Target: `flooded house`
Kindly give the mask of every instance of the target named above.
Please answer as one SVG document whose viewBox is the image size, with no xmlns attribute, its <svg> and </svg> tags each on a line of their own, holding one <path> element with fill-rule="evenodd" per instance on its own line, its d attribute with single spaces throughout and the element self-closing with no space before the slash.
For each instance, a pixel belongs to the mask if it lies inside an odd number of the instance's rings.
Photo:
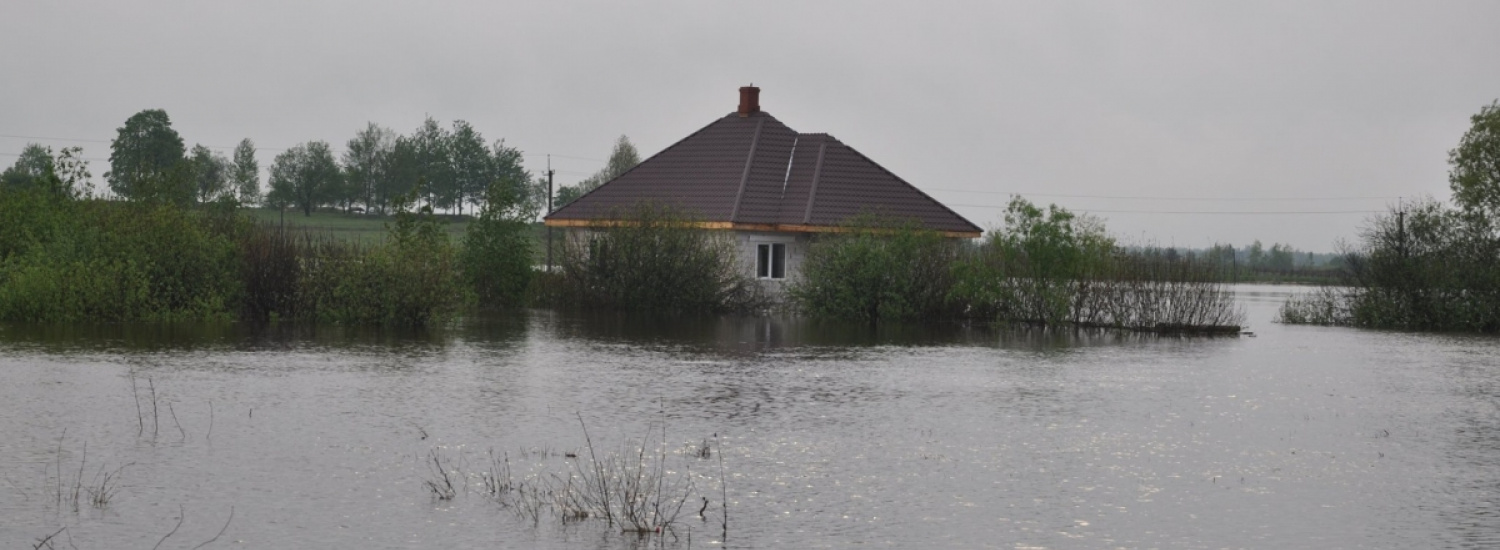
<svg viewBox="0 0 1500 550">
<path fill-rule="evenodd" d="M 758 87 L 740 87 L 738 108 L 689 135 L 631 169 L 545 217 L 546 226 L 569 228 L 576 234 L 622 222 L 616 219 L 643 202 L 671 206 L 691 217 L 703 229 L 730 232 L 738 245 L 743 265 L 773 293 L 779 294 L 786 283 L 796 278 L 807 248 L 817 235 L 845 230 L 850 219 L 865 213 L 909 221 L 953 238 L 976 238 L 982 233 L 979 227 L 828 133 L 800 133 L 760 108 Z"/>
</svg>

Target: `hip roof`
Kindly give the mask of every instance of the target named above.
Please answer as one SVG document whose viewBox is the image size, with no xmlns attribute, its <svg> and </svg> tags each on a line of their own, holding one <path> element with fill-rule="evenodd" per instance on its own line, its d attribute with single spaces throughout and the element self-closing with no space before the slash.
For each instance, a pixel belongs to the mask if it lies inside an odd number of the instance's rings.
<svg viewBox="0 0 1500 550">
<path fill-rule="evenodd" d="M 914 221 L 923 227 L 957 236 L 978 237 L 980 228 L 831 135 L 820 133 L 800 134 L 762 110 L 747 114 L 731 113 L 711 123 L 546 217 L 547 225 L 570 226 L 606 222 L 640 203 L 671 205 L 711 227 L 795 231 L 834 231 L 854 217 L 864 214 Z"/>
</svg>

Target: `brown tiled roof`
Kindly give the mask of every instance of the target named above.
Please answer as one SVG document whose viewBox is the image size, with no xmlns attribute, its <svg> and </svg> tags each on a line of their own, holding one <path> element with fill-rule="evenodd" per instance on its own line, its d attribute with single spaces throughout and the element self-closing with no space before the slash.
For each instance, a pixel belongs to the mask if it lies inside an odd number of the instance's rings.
<svg viewBox="0 0 1500 550">
<path fill-rule="evenodd" d="M 805 231 L 831 230 L 855 215 L 866 213 L 912 219 L 929 229 L 977 237 L 980 228 L 829 134 L 799 134 L 762 110 L 743 117 L 735 112 L 717 120 L 648 159 L 632 169 L 555 211 L 546 218 L 549 225 L 576 225 L 608 220 L 642 201 L 673 205 L 717 227 Z"/>
</svg>

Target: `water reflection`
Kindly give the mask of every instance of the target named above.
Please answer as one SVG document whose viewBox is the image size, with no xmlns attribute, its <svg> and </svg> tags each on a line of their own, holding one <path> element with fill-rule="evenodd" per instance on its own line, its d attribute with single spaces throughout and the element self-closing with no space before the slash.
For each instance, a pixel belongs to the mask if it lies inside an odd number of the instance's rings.
<svg viewBox="0 0 1500 550">
<path fill-rule="evenodd" d="M 1169 340 L 1225 338 L 1187 335 L 1160 335 L 1100 329 L 1055 328 L 954 321 L 863 323 L 792 316 L 752 317 L 740 316 L 666 317 L 617 313 L 574 313 L 538 312 L 557 337 L 585 342 L 612 342 L 652 348 L 687 348 L 703 352 L 712 351 L 732 355 L 747 355 L 782 349 L 807 347 L 846 348 L 948 346 L 987 346 L 1047 351 L 1104 345 L 1137 344 Z"/>
<path fill-rule="evenodd" d="M 356 348 L 360 347 L 403 348 L 441 347 L 455 335 L 450 329 L 414 329 L 324 326 L 284 323 L 263 325 L 231 322 L 200 322 L 196 323 L 87 323 L 65 324 L 0 324 L 0 345 L 52 352 L 81 351 L 158 352 L 217 349 L 270 350 L 312 347 L 329 348 Z M 524 334 L 524 321 L 515 324 L 511 331 Z M 483 321 L 473 320 L 466 327 Z"/>
</svg>

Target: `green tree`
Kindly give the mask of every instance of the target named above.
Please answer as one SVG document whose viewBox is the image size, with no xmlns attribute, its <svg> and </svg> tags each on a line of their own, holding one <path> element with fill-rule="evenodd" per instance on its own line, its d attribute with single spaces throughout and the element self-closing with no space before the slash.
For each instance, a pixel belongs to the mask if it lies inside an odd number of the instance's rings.
<svg viewBox="0 0 1500 550">
<path fill-rule="evenodd" d="M 731 236 L 698 228 L 694 222 L 672 207 L 639 202 L 634 208 L 617 211 L 611 216 L 630 221 L 616 226 L 598 229 L 586 239 L 565 239 L 560 272 L 555 280 L 554 299 L 561 304 L 588 308 L 643 311 L 661 314 L 747 312 L 764 308 L 765 298 L 760 286 L 739 261 L 737 245 Z"/>
<path fill-rule="evenodd" d="M 1467 212 L 1486 216 L 1492 219 L 1500 219 L 1500 99 L 1483 108 L 1471 118 L 1472 127 L 1463 135 L 1457 148 L 1450 151 L 1449 158 L 1450 170 L 1449 179 L 1456 203 Z"/>
<path fill-rule="evenodd" d="M 230 178 L 239 201 L 246 204 L 253 204 L 260 201 L 259 166 L 255 154 L 255 144 L 248 138 L 241 140 L 234 150 Z"/>
<path fill-rule="evenodd" d="M 460 215 L 464 212 L 465 204 L 479 198 L 496 179 L 495 170 L 496 166 L 482 135 L 467 122 L 460 120 L 453 122 L 453 129 L 447 136 L 452 183 L 440 191 L 438 205 L 445 208 L 455 208 Z"/>
<path fill-rule="evenodd" d="M 450 134 L 438 125 L 436 121 L 429 116 L 411 137 L 410 142 L 415 156 L 418 178 L 426 182 L 424 190 L 428 207 L 435 207 L 437 197 L 452 195 L 455 183 L 450 154 Z"/>
<path fill-rule="evenodd" d="M 215 153 L 199 143 L 191 150 L 190 161 L 193 169 L 197 202 L 202 203 L 212 202 L 231 191 L 229 185 L 230 175 L 233 169 L 231 161 L 221 154 Z"/>
<path fill-rule="evenodd" d="M 1289 245 L 1275 242 L 1269 250 L 1266 262 L 1268 267 L 1275 270 L 1288 271 L 1294 267 L 1294 258 L 1296 251 Z"/>
<path fill-rule="evenodd" d="M 396 135 L 392 148 L 379 155 L 378 176 L 376 181 L 375 202 L 380 212 L 387 212 L 398 198 L 406 195 L 416 188 L 422 176 L 417 144 L 412 137 Z"/>
<path fill-rule="evenodd" d="M 1109 277 L 1121 252 L 1100 221 L 1089 216 L 1079 216 L 1053 204 L 1044 209 L 1020 197 L 1014 197 L 1006 209 L 1004 227 L 990 232 L 985 242 L 969 257 L 955 265 L 957 279 L 952 296 L 973 308 L 969 315 L 992 316 L 998 319 L 1046 325 L 1087 322 L 1098 316 L 1082 303 L 1084 297 L 1095 293 L 1100 280 Z M 1148 249 L 1142 254 L 1164 259 L 1165 254 L 1158 249 Z"/>
<path fill-rule="evenodd" d="M 641 161 L 638 151 L 625 135 L 621 135 L 616 141 L 605 167 L 574 185 L 560 188 L 556 194 L 555 207 L 560 207 L 567 204 L 598 187 L 618 177 L 638 165 Z"/>
<path fill-rule="evenodd" d="M 92 196 L 93 185 L 91 179 L 92 175 L 88 168 L 88 161 L 82 158 L 82 148 L 76 146 L 63 148 L 53 159 L 54 175 L 58 185 L 57 189 L 68 196 L 77 196 L 81 194 Z"/>
<path fill-rule="evenodd" d="M 621 135 L 617 140 L 612 151 L 605 168 L 597 176 L 599 185 L 607 182 L 623 174 L 638 165 L 641 161 L 638 151 L 625 135 Z"/>
<path fill-rule="evenodd" d="M 1247 261 L 1251 268 L 1256 269 L 1265 268 L 1267 261 L 1267 255 L 1264 247 L 1260 241 L 1256 239 L 1247 250 Z"/>
<path fill-rule="evenodd" d="M 482 197 L 478 216 L 467 226 L 460 253 L 459 262 L 464 277 L 479 300 L 480 306 L 495 307 L 511 307 L 520 305 L 533 276 L 534 241 L 529 223 L 535 214 L 519 191 L 525 187 L 512 180 L 500 179 L 491 183 Z M 521 177 L 529 177 L 523 172 Z"/>
<path fill-rule="evenodd" d="M 397 137 L 394 132 L 371 122 L 347 142 L 347 147 L 342 159 L 347 187 L 368 210 L 375 210 L 378 204 L 384 204 L 382 188 L 389 165 L 387 161 L 395 146 Z"/>
<path fill-rule="evenodd" d="M 328 144 L 321 141 L 312 141 L 289 148 L 275 158 L 271 169 L 269 201 L 279 207 L 294 206 L 302 210 L 309 217 L 313 209 L 336 199 L 334 195 L 340 185 L 342 174 Z"/>
<path fill-rule="evenodd" d="M 147 109 L 128 118 L 123 126 L 117 129 L 117 136 L 111 144 L 112 152 L 110 156 L 111 170 L 105 174 L 111 188 L 117 195 L 132 200 L 141 198 L 142 190 L 137 188 L 144 184 L 151 186 L 153 198 L 165 198 L 173 193 L 163 193 L 179 186 L 182 175 L 182 164 L 185 152 L 183 140 L 173 128 L 166 111 L 158 109 Z"/>
<path fill-rule="evenodd" d="M 559 208 L 572 202 L 581 196 L 584 192 L 580 186 L 562 186 L 556 190 L 554 202 L 554 209 Z"/>
<path fill-rule="evenodd" d="M 466 299 L 458 272 L 455 250 L 442 226 L 427 207 L 413 210 L 411 206 L 419 188 L 409 194 L 393 198 L 394 221 L 388 225 L 388 238 L 365 254 L 355 257 L 333 258 L 325 264 L 327 273 L 318 277 L 327 290 L 318 298 L 317 317 L 325 321 L 344 324 L 424 326 L 441 324 L 453 316 Z"/>
<path fill-rule="evenodd" d="M 805 312 L 813 316 L 875 323 L 892 320 L 934 318 L 953 313 L 949 297 L 955 283 L 951 268 L 959 250 L 957 242 L 913 223 L 902 224 L 868 217 L 845 224 L 846 231 L 820 237 L 807 251 L 800 274 L 788 288 L 789 297 Z"/>
<path fill-rule="evenodd" d="M 492 146 L 490 174 L 491 180 L 512 188 L 509 192 L 515 196 L 522 215 L 526 220 L 534 220 L 545 206 L 546 183 L 544 179 L 534 179 L 531 173 L 523 167 L 523 155 L 520 150 L 506 145 L 504 140 L 499 140 Z"/>
<path fill-rule="evenodd" d="M 54 174 L 55 170 L 53 157 L 50 148 L 34 143 L 28 143 L 24 148 L 14 164 L 0 175 L 0 187 L 15 189 L 32 188 L 41 187 L 47 185 L 46 180 Z"/>
</svg>

